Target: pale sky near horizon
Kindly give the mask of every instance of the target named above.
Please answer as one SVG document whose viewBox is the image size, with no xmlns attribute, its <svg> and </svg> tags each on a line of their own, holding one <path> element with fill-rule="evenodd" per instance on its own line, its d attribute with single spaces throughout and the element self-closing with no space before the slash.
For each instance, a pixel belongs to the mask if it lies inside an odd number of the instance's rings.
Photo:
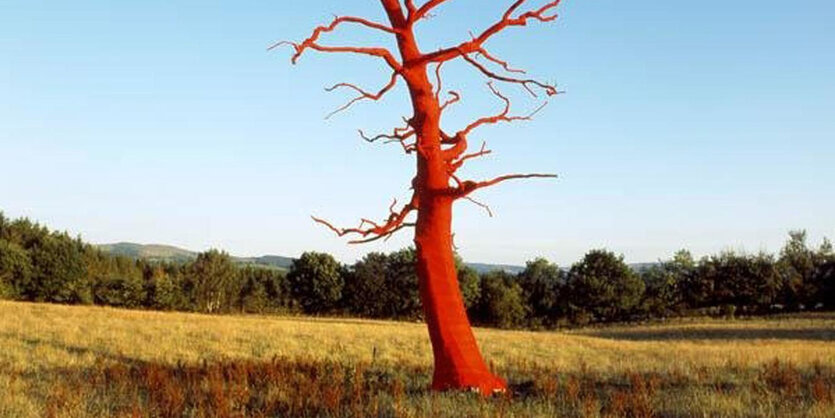
<svg viewBox="0 0 835 418">
<path fill-rule="evenodd" d="M 377 89 L 388 79 L 385 69 L 373 59 L 310 53 L 291 67 L 288 49 L 266 52 L 266 46 L 279 39 L 300 40 L 335 14 L 350 14 L 383 20 L 378 1 L 145 1 L 141 2 L 0 0 L 0 211 L 11 217 L 25 216 L 97 243 L 124 241 L 171 244 L 195 250 L 218 247 L 237 255 L 277 254 L 295 256 L 305 250 L 326 251 L 349 263 L 368 251 L 392 251 L 410 244 L 410 233 L 371 246 L 350 246 L 310 220 L 311 213 L 344 225 L 354 225 L 360 217 L 383 218 L 392 198 L 406 199 L 415 164 L 394 146 L 369 145 L 356 136 L 357 128 L 375 131 L 392 128 L 409 111 L 402 83 L 380 103 L 362 103 L 326 121 L 322 117 L 351 97 L 347 92 L 325 93 L 322 87 L 344 80 Z M 468 165 L 467 176 L 478 179 L 511 172 L 557 172 L 559 181 L 536 180 L 504 184 L 476 196 L 491 205 L 495 217 L 464 201 L 455 208 L 455 242 L 467 261 L 520 264 L 539 255 L 567 266 L 591 248 L 605 247 L 625 255 L 628 262 L 654 261 L 686 247 L 698 256 L 726 249 L 778 251 L 790 229 L 806 228 L 814 245 L 824 236 L 835 237 L 835 2 L 820 0 L 790 2 L 766 1 L 565 0 L 557 23 L 508 31 L 488 43 L 492 52 L 565 90 L 529 123 L 483 129 L 471 136 L 475 147 L 484 139 L 496 154 Z M 496 20 L 510 1 L 451 0 L 420 26 L 421 47 L 427 51 L 463 40 Z M 445 88 L 461 90 L 464 100 L 451 111 L 443 124 L 451 130 L 499 107 L 476 72 L 460 64 L 446 67 Z M 355 28 L 322 38 L 329 44 L 392 44 L 384 36 Z M 540 105 L 514 88 L 502 86 L 520 113 Z"/>
</svg>

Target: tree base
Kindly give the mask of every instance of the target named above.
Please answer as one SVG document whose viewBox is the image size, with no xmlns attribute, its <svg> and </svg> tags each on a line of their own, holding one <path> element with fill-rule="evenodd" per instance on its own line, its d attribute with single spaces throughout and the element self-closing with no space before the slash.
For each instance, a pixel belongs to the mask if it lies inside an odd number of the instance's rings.
<svg viewBox="0 0 835 418">
<path fill-rule="evenodd" d="M 435 391 L 478 391 L 482 396 L 487 396 L 507 392 L 507 384 L 505 380 L 488 372 L 483 373 L 457 374 L 434 375 L 431 389 Z"/>
</svg>

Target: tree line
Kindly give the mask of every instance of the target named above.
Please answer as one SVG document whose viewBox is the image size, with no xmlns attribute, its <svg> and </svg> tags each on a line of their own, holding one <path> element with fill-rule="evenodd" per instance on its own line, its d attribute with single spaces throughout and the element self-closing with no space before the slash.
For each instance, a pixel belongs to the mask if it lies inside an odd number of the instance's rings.
<svg viewBox="0 0 835 418">
<path fill-rule="evenodd" d="M 194 260 L 183 263 L 149 261 L 108 254 L 80 240 L 24 219 L 9 220 L 0 213 L 0 299 L 215 313 L 294 313 L 316 315 L 343 315 L 370 318 L 420 320 L 422 316 L 415 265 L 415 250 L 408 248 L 387 254 L 372 252 L 352 265 L 343 264 L 327 253 L 307 252 L 294 261 L 289 271 L 236 263 L 227 253 L 215 250 L 200 253 Z M 471 322 L 479 325 L 506 328 L 551 328 L 594 323 L 696 315 L 726 316 L 835 309 L 835 253 L 827 238 L 816 249 L 809 246 L 805 231 L 793 231 L 779 254 L 746 254 L 728 251 L 696 260 L 686 249 L 678 252 L 670 259 L 636 271 L 625 263 L 622 257 L 604 249 L 592 250 L 566 270 L 542 258 L 530 261 L 518 275 L 499 270 L 480 274 L 456 258 L 459 283 Z"/>
</svg>

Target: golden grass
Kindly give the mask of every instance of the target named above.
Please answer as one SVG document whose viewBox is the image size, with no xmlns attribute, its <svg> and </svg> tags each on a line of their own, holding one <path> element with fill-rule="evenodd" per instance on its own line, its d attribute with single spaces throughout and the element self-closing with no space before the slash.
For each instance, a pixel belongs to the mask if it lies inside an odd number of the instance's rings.
<svg viewBox="0 0 835 418">
<path fill-rule="evenodd" d="M 703 320 L 651 326 L 623 326 L 562 332 L 533 332 L 480 329 L 475 330 L 485 355 L 498 371 L 517 383 L 533 380 L 539 394 L 549 393 L 548 380 L 553 378 L 554 391 L 572 397 L 571 378 L 590 380 L 614 384 L 604 399 L 588 395 L 570 409 L 581 415 L 619 415 L 642 396 L 658 411 L 735 416 L 789 414 L 826 416 L 835 412 L 831 402 L 832 388 L 826 379 L 817 390 L 811 378 L 815 370 L 835 371 L 835 314 L 800 318 L 762 319 L 737 321 Z M 381 369 L 429 371 L 432 359 L 425 324 L 345 319 L 250 316 L 212 316 L 193 314 L 132 311 L 98 307 L 77 307 L 0 301 L 0 416 L 43 415 L 51 372 L 57 370 L 83 370 L 108 364 L 146 363 L 172 366 L 205 362 L 251 360 L 256 363 L 277 357 L 291 361 L 323 362 L 350 365 L 365 364 Z M 515 412 L 523 415 L 556 413 L 552 406 L 526 401 L 511 402 L 505 411 L 499 403 L 488 407 L 449 395 L 437 398 L 442 405 L 465 404 L 488 415 Z M 805 400 L 780 409 L 786 395 L 782 379 L 770 387 L 764 374 L 776 359 L 790 368 L 773 373 L 800 377 Z M 620 380 L 663 374 L 664 396 L 638 393 L 643 383 L 625 382 L 630 392 L 619 393 Z M 410 398 L 402 415 L 422 415 L 438 407 L 434 396 L 423 392 Z M 66 411 L 89 411 L 89 407 L 65 405 Z M 664 382 L 691 382 L 681 387 Z M 579 388 L 575 397 L 583 397 Z"/>
</svg>

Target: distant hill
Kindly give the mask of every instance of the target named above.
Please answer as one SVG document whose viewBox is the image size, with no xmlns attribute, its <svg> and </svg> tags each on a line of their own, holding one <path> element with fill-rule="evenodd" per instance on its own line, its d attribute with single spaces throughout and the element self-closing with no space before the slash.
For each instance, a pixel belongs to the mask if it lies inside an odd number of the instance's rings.
<svg viewBox="0 0 835 418">
<path fill-rule="evenodd" d="M 629 267 L 633 269 L 634 271 L 639 272 L 639 273 L 643 271 L 651 268 L 660 264 L 659 262 L 646 262 L 642 263 L 635 263 L 629 264 Z"/>
<path fill-rule="evenodd" d="M 149 244 L 141 244 L 126 242 L 120 242 L 120 243 L 96 245 L 99 249 L 112 254 L 138 259 L 179 263 L 191 261 L 197 257 L 198 252 L 192 251 L 169 245 Z M 282 269 L 289 269 L 292 263 L 293 258 L 274 255 L 266 255 L 258 257 L 231 257 L 238 263 Z"/>
<path fill-rule="evenodd" d="M 274 255 L 264 255 L 266 256 L 254 257 L 232 257 L 237 261 L 241 263 L 272 267 L 282 269 L 290 269 L 294 258 Z"/>
<path fill-rule="evenodd" d="M 153 244 L 142 244 L 127 242 L 96 245 L 99 249 L 112 254 L 138 259 L 167 262 L 184 263 L 192 260 L 197 257 L 198 252 L 169 245 Z M 232 257 L 237 263 L 288 270 L 292 264 L 293 258 L 284 256 L 272 255 L 266 255 L 257 257 Z M 467 265 L 480 273 L 498 270 L 502 270 L 515 274 L 523 270 L 523 266 L 480 263 L 467 263 Z"/>
<path fill-rule="evenodd" d="M 140 259 L 181 263 L 191 261 L 197 257 L 197 252 L 168 245 L 151 244 L 147 245 L 127 242 L 97 245 L 102 250 L 117 255 Z M 266 255 L 257 257 L 232 257 L 237 263 L 288 270 L 292 264 L 293 258 L 284 256 L 272 255 Z M 477 263 L 467 263 L 465 264 L 480 273 L 501 270 L 513 274 L 517 274 L 524 270 L 525 266 L 501 264 Z M 633 270 L 640 271 L 651 267 L 658 263 L 635 263 L 629 265 Z M 562 270 L 568 270 L 565 266 Z"/>
<path fill-rule="evenodd" d="M 149 244 L 149 245 L 126 242 L 118 242 L 120 243 L 96 245 L 98 248 L 106 252 L 116 255 L 140 259 L 145 259 L 157 261 L 180 262 L 184 262 L 192 260 L 197 257 L 197 253 L 195 252 L 168 245 Z"/>
<path fill-rule="evenodd" d="M 509 265 L 499 264 L 477 263 L 466 263 L 467 266 L 475 270 L 479 273 L 486 273 L 492 271 L 501 270 L 513 274 L 517 274 L 525 269 L 525 266 Z"/>
</svg>

